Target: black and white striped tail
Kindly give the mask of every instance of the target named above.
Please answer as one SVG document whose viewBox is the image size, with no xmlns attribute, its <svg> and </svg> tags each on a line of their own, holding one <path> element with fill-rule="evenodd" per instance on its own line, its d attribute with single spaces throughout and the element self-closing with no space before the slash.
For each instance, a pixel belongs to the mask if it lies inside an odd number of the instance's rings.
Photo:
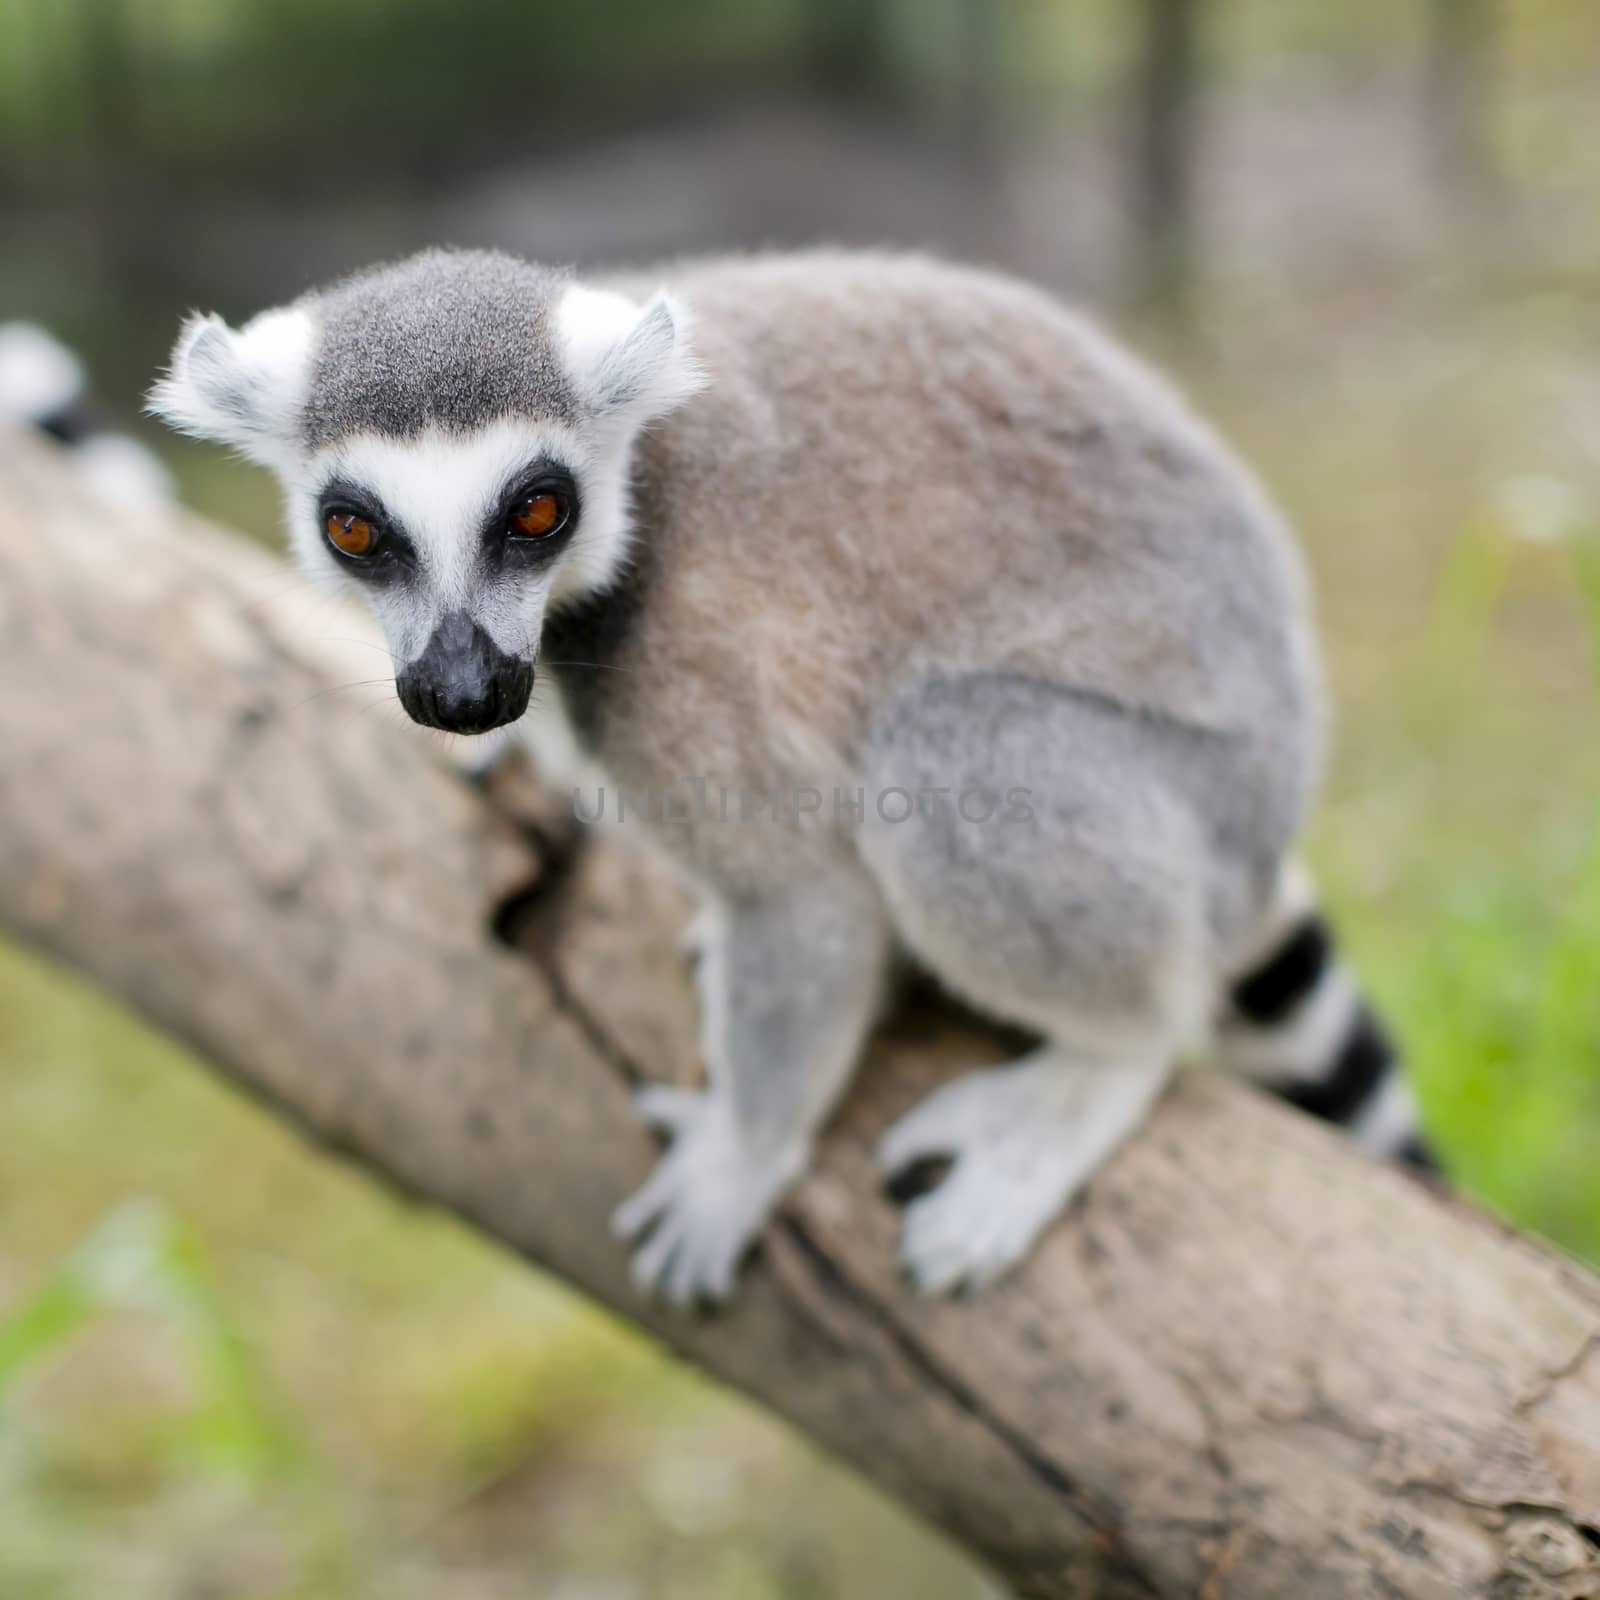
<svg viewBox="0 0 1600 1600">
<path fill-rule="evenodd" d="M 1438 1171 L 1438 1163 L 1422 1135 L 1414 1096 L 1401 1072 L 1396 1046 L 1336 951 L 1332 934 L 1312 898 L 1309 882 L 1297 869 L 1290 874 L 1262 948 L 1228 990 L 1219 1043 L 1224 1065 L 1273 1090 L 1297 1108 L 1344 1128 L 1370 1152 L 1427 1171 Z"/>
<path fill-rule="evenodd" d="M 73 353 L 43 329 L 29 322 L 0 322 L 0 424 L 29 428 L 53 439 L 70 452 L 86 485 L 124 510 L 163 505 L 173 499 L 173 482 L 158 457 L 132 436 L 109 423 L 90 393 L 82 364 Z"/>
</svg>

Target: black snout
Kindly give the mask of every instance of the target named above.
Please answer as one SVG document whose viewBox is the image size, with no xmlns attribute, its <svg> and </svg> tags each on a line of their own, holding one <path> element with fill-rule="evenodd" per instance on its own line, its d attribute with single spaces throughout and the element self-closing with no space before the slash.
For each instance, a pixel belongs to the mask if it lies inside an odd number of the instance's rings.
<svg viewBox="0 0 1600 1600">
<path fill-rule="evenodd" d="M 482 734 L 517 719 L 526 711 L 535 677 L 533 664 L 507 654 L 466 613 L 452 613 L 440 623 L 421 655 L 404 667 L 395 682 L 404 709 L 418 724 L 463 734 Z"/>
</svg>

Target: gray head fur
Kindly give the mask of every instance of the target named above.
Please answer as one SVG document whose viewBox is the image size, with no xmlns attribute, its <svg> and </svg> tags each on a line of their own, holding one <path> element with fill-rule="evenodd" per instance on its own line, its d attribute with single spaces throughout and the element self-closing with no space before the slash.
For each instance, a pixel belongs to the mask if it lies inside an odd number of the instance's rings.
<svg viewBox="0 0 1600 1600">
<path fill-rule="evenodd" d="M 362 272 L 304 300 L 321 332 L 301 424 L 305 445 L 314 451 L 357 432 L 410 437 L 432 425 L 468 430 L 509 414 L 573 422 L 579 404 L 560 361 L 553 330 L 553 307 L 571 280 L 567 274 L 495 253 L 435 250 Z"/>
</svg>

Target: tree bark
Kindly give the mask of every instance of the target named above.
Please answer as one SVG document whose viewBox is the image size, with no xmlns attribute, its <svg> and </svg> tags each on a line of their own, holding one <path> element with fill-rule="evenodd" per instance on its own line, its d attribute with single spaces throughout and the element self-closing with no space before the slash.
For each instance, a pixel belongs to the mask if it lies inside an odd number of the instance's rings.
<svg viewBox="0 0 1600 1600">
<path fill-rule="evenodd" d="M 925 1002 L 887 1026 L 811 1176 L 772 1229 L 731 1310 L 712 1318 L 677 1317 L 637 1298 L 606 1218 L 654 1159 L 629 1103 L 637 1080 L 695 1074 L 693 1006 L 674 940 L 686 909 L 678 893 L 616 836 L 569 847 L 558 802 L 515 805 L 456 776 L 412 729 L 329 688 L 387 663 L 312 640 L 358 624 L 285 621 L 286 574 L 264 555 L 185 517 L 141 525 L 83 502 L 59 462 L 28 441 L 0 441 L 0 925 L 75 966 L 202 1052 L 317 1141 L 476 1224 L 772 1408 L 971 1548 L 1020 1595 L 1038 1597 L 1574 1597 L 1600 1594 L 1600 1283 L 1551 1253 L 1367 1160 L 1318 1126 L 1222 1080 L 1190 1073 L 1020 1274 L 971 1303 L 927 1303 L 912 1296 L 894 1269 L 895 1208 L 876 1186 L 869 1155 L 877 1132 L 945 1075 L 1002 1054 L 997 1038 Z"/>
</svg>

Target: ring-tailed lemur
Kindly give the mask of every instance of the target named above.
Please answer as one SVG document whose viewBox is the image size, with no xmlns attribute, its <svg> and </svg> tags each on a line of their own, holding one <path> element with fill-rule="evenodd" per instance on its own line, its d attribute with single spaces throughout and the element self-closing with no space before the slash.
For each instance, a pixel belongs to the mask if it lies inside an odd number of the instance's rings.
<svg viewBox="0 0 1600 1600">
<path fill-rule="evenodd" d="M 173 482 L 159 459 L 143 445 L 107 422 L 90 394 L 82 364 L 74 354 L 36 324 L 18 321 L 0 324 L 0 423 L 27 426 L 47 435 L 71 451 L 78 468 L 91 488 L 108 501 L 127 508 L 163 504 L 173 499 Z"/>
<path fill-rule="evenodd" d="M 616 1213 L 640 1282 L 678 1301 L 727 1295 L 741 1254 L 808 1162 L 815 1136 L 849 1078 L 897 957 L 908 954 L 959 995 L 1042 1039 L 1020 1062 L 955 1081 L 892 1127 L 879 1152 L 887 1174 L 929 1156 L 954 1156 L 947 1178 L 906 1211 L 902 1257 L 925 1290 L 981 1284 L 1014 1262 L 1145 1115 L 1185 1047 L 1213 1032 L 1237 1062 L 1386 1155 L 1421 1156 L 1405 1084 L 1288 860 L 1320 763 L 1319 678 L 1301 568 L 1276 516 L 1244 470 L 1161 382 L 1079 317 L 1020 283 L 917 259 L 827 253 L 699 262 L 643 279 L 583 280 L 494 254 L 434 252 L 360 275 L 233 329 L 211 316 L 187 323 L 152 405 L 177 427 L 232 444 L 280 474 L 292 541 L 311 568 L 340 574 L 367 598 L 389 636 L 401 702 L 418 722 L 473 733 L 524 717 L 536 677 L 547 687 L 526 723 L 546 750 L 563 738 L 627 801 L 637 826 L 702 892 L 708 930 L 700 968 L 707 1089 L 651 1088 L 641 1112 L 674 1140 L 650 1181 Z"/>
</svg>

